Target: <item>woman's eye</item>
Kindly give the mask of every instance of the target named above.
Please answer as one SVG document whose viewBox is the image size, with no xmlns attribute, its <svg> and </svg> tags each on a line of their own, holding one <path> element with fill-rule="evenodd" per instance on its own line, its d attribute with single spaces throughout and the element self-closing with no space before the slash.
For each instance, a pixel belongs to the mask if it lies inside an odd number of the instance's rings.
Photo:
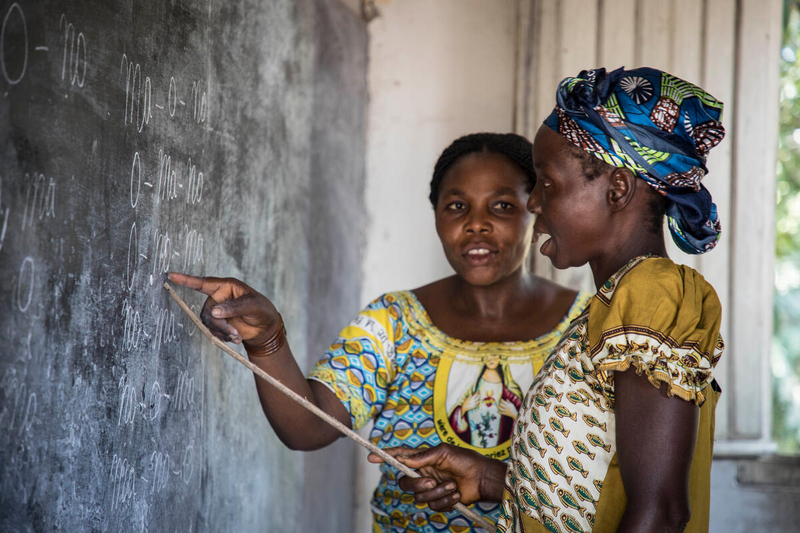
<svg viewBox="0 0 800 533">
<path fill-rule="evenodd" d="M 507 211 L 513 209 L 513 204 L 509 202 L 498 202 L 496 205 L 497 208 L 503 211 Z"/>
<path fill-rule="evenodd" d="M 453 210 L 455 211 L 464 209 L 465 206 L 463 202 L 453 202 L 449 204 L 448 203 L 447 209 L 449 210 Z"/>
</svg>

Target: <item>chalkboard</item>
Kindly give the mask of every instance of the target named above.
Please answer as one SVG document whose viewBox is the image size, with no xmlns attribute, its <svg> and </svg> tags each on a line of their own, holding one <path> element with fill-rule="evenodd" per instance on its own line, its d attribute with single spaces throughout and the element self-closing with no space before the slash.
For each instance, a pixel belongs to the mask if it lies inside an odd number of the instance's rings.
<svg viewBox="0 0 800 533">
<path fill-rule="evenodd" d="M 333 0 L 103 0 L 38 2 L 0 1 L 0 229 L 0 391 L 0 531 L 351 531 L 354 449 L 345 440 L 316 455 L 291 452 L 280 444 L 260 411 L 251 373 L 204 341 L 160 286 L 168 270 L 240 277 L 274 299 L 282 311 L 294 352 L 307 369 L 357 308 L 364 214 L 364 116 L 366 104 L 366 33 L 363 21 Z M 196 309 L 203 298 L 181 291 Z"/>
</svg>

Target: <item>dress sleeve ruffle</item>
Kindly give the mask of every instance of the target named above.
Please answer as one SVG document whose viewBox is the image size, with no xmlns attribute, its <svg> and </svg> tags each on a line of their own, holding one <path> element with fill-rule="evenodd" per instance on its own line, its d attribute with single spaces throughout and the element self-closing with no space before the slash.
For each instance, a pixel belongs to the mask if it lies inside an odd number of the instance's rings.
<svg viewBox="0 0 800 533">
<path fill-rule="evenodd" d="M 668 394 L 701 405 L 705 402 L 704 391 L 713 379 L 713 371 L 725 346 L 719 334 L 722 307 L 714 290 L 694 269 L 672 263 L 669 259 L 650 259 L 642 262 L 614 284 L 610 292 L 599 291 L 592 304 L 589 320 L 590 357 L 595 369 L 601 372 L 625 371 L 633 366 L 638 374 L 645 375 L 652 384 L 659 388 L 666 382 Z"/>
</svg>

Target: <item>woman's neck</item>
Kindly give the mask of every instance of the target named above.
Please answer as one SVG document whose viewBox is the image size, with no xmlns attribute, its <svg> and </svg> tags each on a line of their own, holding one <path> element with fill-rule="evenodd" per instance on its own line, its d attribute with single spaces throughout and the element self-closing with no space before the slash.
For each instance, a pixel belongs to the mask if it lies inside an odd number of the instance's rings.
<svg viewBox="0 0 800 533">
<path fill-rule="evenodd" d="M 453 307 L 458 314 L 472 318 L 490 320 L 501 320 L 508 316 L 536 291 L 538 279 L 523 266 L 515 272 L 491 285 L 485 286 L 471 285 L 461 278 L 456 276 L 452 278 L 448 296 Z"/>
<path fill-rule="evenodd" d="M 590 261 L 590 266 L 592 270 L 595 286 L 598 289 L 612 276 L 630 261 L 636 257 L 650 255 L 660 257 L 668 257 L 663 235 L 646 234 L 625 240 L 609 253 L 600 258 Z"/>
</svg>

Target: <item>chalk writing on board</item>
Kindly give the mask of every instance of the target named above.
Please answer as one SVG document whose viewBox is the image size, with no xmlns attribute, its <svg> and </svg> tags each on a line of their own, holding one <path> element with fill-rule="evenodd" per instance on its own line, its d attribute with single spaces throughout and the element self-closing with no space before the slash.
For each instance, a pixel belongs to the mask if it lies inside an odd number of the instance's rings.
<svg viewBox="0 0 800 533">
<path fill-rule="evenodd" d="M 128 61 L 127 56 L 123 53 L 120 66 L 120 72 L 124 73 L 126 98 L 125 104 L 124 125 L 131 124 L 135 125 L 138 131 L 142 132 L 146 124 L 148 124 L 152 115 L 152 84 L 149 76 L 143 76 L 141 64 Z"/>
<path fill-rule="evenodd" d="M 183 456 L 181 472 L 181 477 L 184 483 L 188 484 L 191 479 L 194 467 L 194 446 L 190 444 L 185 448 Z"/>
<path fill-rule="evenodd" d="M 20 268 L 19 275 L 15 277 L 14 283 L 14 289 L 12 295 L 18 309 L 23 313 L 27 312 L 33 298 L 35 277 L 35 261 L 30 255 L 23 260 Z"/>
<path fill-rule="evenodd" d="M 63 80 L 68 79 L 71 85 L 77 84 L 79 87 L 83 87 L 85 82 L 87 63 L 87 55 L 86 40 L 83 32 L 76 32 L 75 28 L 72 23 L 68 22 L 65 14 L 62 14 L 59 23 L 59 28 L 63 33 L 64 42 L 61 79 Z"/>
<path fill-rule="evenodd" d="M 173 252 L 172 244 L 172 240 L 167 232 L 162 233 L 159 231 L 154 231 L 154 247 L 152 255 L 152 260 L 153 268 L 149 280 L 150 285 L 154 284 L 157 277 L 168 272 Z"/>
<path fill-rule="evenodd" d="M 185 105 L 183 101 L 179 98 L 178 94 L 177 83 L 174 77 L 171 77 L 168 92 L 167 112 L 168 112 L 170 117 L 174 117 L 176 113 L 178 103 Z"/>
<path fill-rule="evenodd" d="M 147 419 L 151 422 L 156 420 L 161 412 L 161 401 L 163 397 L 160 384 L 156 381 L 154 381 L 151 387 L 150 396 L 150 400 L 147 405 L 147 412 L 145 415 Z"/>
<path fill-rule="evenodd" d="M 170 458 L 169 454 L 163 453 L 157 450 L 152 452 L 148 466 L 149 472 L 150 470 L 151 492 L 157 493 L 165 488 L 169 480 L 170 468 Z"/>
<path fill-rule="evenodd" d="M 141 161 L 138 151 L 134 153 L 134 156 L 131 167 L 130 184 L 130 197 L 131 207 L 134 208 L 137 206 L 141 187 L 141 176 L 142 172 Z"/>
<path fill-rule="evenodd" d="M 203 255 L 204 240 L 202 234 L 197 232 L 197 230 L 189 228 L 186 224 L 183 232 L 184 240 L 183 269 L 186 269 L 190 266 L 202 261 Z"/>
<path fill-rule="evenodd" d="M 172 167 L 172 159 L 170 155 L 165 153 L 163 150 L 159 150 L 159 167 L 157 193 L 157 201 L 167 201 L 178 197 L 178 178 L 177 173 Z"/>
<path fill-rule="evenodd" d="M 202 171 L 197 172 L 197 167 L 192 162 L 190 157 L 187 164 L 188 175 L 187 190 L 187 203 L 192 204 L 200 203 L 202 199 L 202 195 L 204 183 L 204 175 Z"/>
<path fill-rule="evenodd" d="M 194 405 L 195 381 L 193 377 L 191 377 L 188 369 L 180 371 L 176 387 L 171 400 L 171 404 L 176 410 L 181 411 L 186 410 Z"/>
<path fill-rule="evenodd" d="M 10 206 L 4 206 L 2 200 L 2 187 L 3 183 L 1 175 L 0 177 L 0 217 L 2 220 L 0 227 L 0 251 L 2 251 L 4 240 L 5 242 L 6 233 L 8 225 L 8 221 L 10 212 Z"/>
<path fill-rule="evenodd" d="M 56 202 L 56 181 L 52 178 L 47 178 L 42 174 L 34 174 L 32 178 L 29 174 L 25 174 L 25 178 L 28 183 L 23 219 L 22 228 L 30 227 L 36 219 L 41 220 L 47 217 L 56 218 L 55 206 Z"/>
<path fill-rule="evenodd" d="M 134 467 L 126 459 L 114 454 L 112 459 L 109 478 L 111 483 L 112 505 L 111 504 L 112 511 L 128 504 L 135 495 L 136 472 Z"/>
<path fill-rule="evenodd" d="M 126 266 L 126 286 L 129 291 L 133 288 L 138 271 L 138 262 L 139 258 L 138 245 L 138 232 L 135 221 L 132 225 L 129 236 L 128 252 Z"/>
<path fill-rule="evenodd" d="M 142 335 L 142 321 L 139 312 L 133 309 L 133 308 L 127 299 L 124 299 L 122 313 L 124 318 L 123 337 L 123 350 L 130 351 L 138 347 L 140 339 Z"/>
<path fill-rule="evenodd" d="M 11 85 L 16 85 L 22 80 L 26 72 L 28 60 L 28 38 L 27 25 L 23 9 L 16 2 L 11 4 L 3 19 L 2 27 L 0 30 L 0 69 L 6 82 Z M 19 73 L 9 73 L 7 63 L 6 34 L 9 28 L 15 25 L 22 29 L 23 62 Z"/>
<path fill-rule="evenodd" d="M 162 345 L 170 343 L 172 341 L 177 339 L 177 336 L 175 332 L 175 319 L 174 312 L 167 308 L 157 307 L 155 315 L 156 315 L 156 323 L 154 337 L 154 349 L 157 353 Z"/>
<path fill-rule="evenodd" d="M 119 402 L 118 425 L 134 425 L 135 419 L 138 408 L 138 401 L 135 387 L 129 383 L 127 376 L 122 376 L 119 381 L 118 387 L 119 391 Z"/>
<path fill-rule="evenodd" d="M 36 393 L 28 390 L 26 383 L 15 376 L 10 376 L 8 380 L 4 379 L 0 387 L 3 390 L 6 401 L 0 414 L 0 429 L 11 431 L 15 431 L 20 434 L 29 432 L 34 423 L 38 405 Z"/>
<path fill-rule="evenodd" d="M 193 119 L 199 124 L 206 121 L 208 111 L 207 96 L 207 92 L 201 88 L 199 80 L 192 83 L 193 114 Z"/>
</svg>

